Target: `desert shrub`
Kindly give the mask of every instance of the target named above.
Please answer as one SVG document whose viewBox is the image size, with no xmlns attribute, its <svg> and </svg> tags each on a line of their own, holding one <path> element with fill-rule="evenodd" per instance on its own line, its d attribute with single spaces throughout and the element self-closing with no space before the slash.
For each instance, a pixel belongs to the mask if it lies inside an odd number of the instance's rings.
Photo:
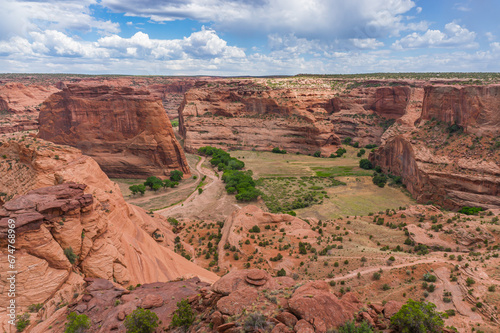
<svg viewBox="0 0 500 333">
<path fill-rule="evenodd" d="M 374 173 L 372 180 L 374 184 L 381 188 L 385 187 L 385 186 L 387 182 L 387 176 L 384 174 L 376 172 L 377 173 Z"/>
<path fill-rule="evenodd" d="M 149 310 L 145 310 L 142 308 L 138 308 L 125 318 L 124 324 L 126 328 L 126 333 L 151 333 L 155 331 L 156 327 L 158 327 L 158 316 L 153 312 Z M 172 325 L 173 325 L 176 312 L 174 313 L 174 317 L 172 320 Z"/>
<path fill-rule="evenodd" d="M 436 282 L 437 280 L 436 276 L 433 275 L 429 273 L 425 273 L 423 276 L 424 281 L 429 282 Z"/>
<path fill-rule="evenodd" d="M 375 144 L 369 144 L 364 147 L 367 149 L 372 149 L 377 147 L 377 145 Z"/>
<path fill-rule="evenodd" d="M 368 170 L 368 169 L 372 169 L 373 167 L 372 163 L 367 159 L 364 159 L 360 160 L 359 164 L 360 168 Z"/>
<path fill-rule="evenodd" d="M 280 148 L 276 147 L 272 149 L 272 153 L 281 154 L 285 154 L 287 153 L 286 150 L 281 150 Z"/>
<path fill-rule="evenodd" d="M 352 141 L 352 138 L 348 137 L 347 137 L 343 139 L 342 142 L 343 144 L 350 145 Z"/>
<path fill-rule="evenodd" d="M 409 299 L 405 305 L 393 316 L 391 318 L 391 324 L 396 331 L 402 333 L 422 333 L 441 332 L 444 324 L 441 313 L 435 311 L 435 304 L 428 302 L 420 302 Z"/>
<path fill-rule="evenodd" d="M 373 279 L 376 280 L 380 280 L 381 276 L 382 275 L 378 272 L 374 272 L 373 275 Z"/>
<path fill-rule="evenodd" d="M 344 148 L 340 148 L 338 149 L 337 149 L 336 153 L 336 157 L 341 157 L 348 151 Z"/>
<path fill-rule="evenodd" d="M 85 332 L 90 328 L 91 324 L 91 322 L 87 315 L 83 314 L 79 315 L 78 316 L 76 312 L 71 312 L 67 317 L 68 322 L 66 323 L 65 328 L 65 333 L 81 333 Z"/>
<path fill-rule="evenodd" d="M 383 284 L 382 288 L 385 292 L 386 291 L 390 289 L 391 289 L 389 285 L 387 284 Z"/>
<path fill-rule="evenodd" d="M 28 312 L 33 313 L 35 313 L 39 311 L 43 306 L 43 304 L 41 303 L 35 303 L 37 304 L 32 304 L 28 306 Z"/>
<path fill-rule="evenodd" d="M 488 291 L 491 292 L 495 292 L 496 290 L 496 286 L 494 285 L 492 285 L 488 287 Z"/>
<path fill-rule="evenodd" d="M 475 284 L 475 280 L 473 278 L 469 277 L 466 279 L 466 282 L 467 286 L 471 286 L 471 285 Z"/>
<path fill-rule="evenodd" d="M 281 269 L 277 272 L 277 276 L 286 276 L 286 272 L 283 268 Z"/>
<path fill-rule="evenodd" d="M 198 193 L 201 194 L 203 193 L 203 189 L 202 188 L 198 188 Z"/>
<path fill-rule="evenodd" d="M 25 313 L 21 315 L 17 315 L 16 319 L 17 317 L 16 323 L 15 325 L 18 332 L 22 332 L 26 327 L 30 325 L 30 315 L 29 313 Z"/>
<path fill-rule="evenodd" d="M 463 132 L 463 127 L 462 127 L 457 124 L 453 124 L 447 128 L 447 130 L 450 134 L 457 133 L 459 134 Z"/>
<path fill-rule="evenodd" d="M 182 180 L 183 174 L 183 172 L 178 170 L 174 170 L 170 172 L 170 177 L 169 177 L 171 181 L 178 181 Z"/>
<path fill-rule="evenodd" d="M 373 331 L 369 324 L 365 321 L 362 321 L 357 327 L 354 320 L 344 323 L 343 325 L 332 331 L 328 331 L 328 332 L 339 333 L 373 333 Z"/>
<path fill-rule="evenodd" d="M 69 248 L 64 249 L 64 253 L 71 264 L 74 264 L 78 258 L 78 257 L 74 252 L 72 248 L 73 247 L 69 247 Z"/>
<path fill-rule="evenodd" d="M 243 326 L 245 332 L 251 332 L 264 331 L 269 325 L 270 324 L 266 321 L 266 317 L 263 314 L 259 313 L 251 313 L 245 320 Z"/>
<path fill-rule="evenodd" d="M 254 233 L 260 233 L 261 231 L 261 230 L 258 225 L 254 225 L 249 231 L 249 232 Z"/>
<path fill-rule="evenodd" d="M 316 157 L 321 157 L 321 151 L 318 151 L 314 152 L 313 156 Z"/>
<path fill-rule="evenodd" d="M 192 310 L 191 306 L 186 299 L 183 299 L 179 302 L 177 302 L 177 308 L 174 313 L 171 324 L 174 327 L 182 327 L 186 329 L 192 325 L 195 320 L 195 315 Z"/>
</svg>

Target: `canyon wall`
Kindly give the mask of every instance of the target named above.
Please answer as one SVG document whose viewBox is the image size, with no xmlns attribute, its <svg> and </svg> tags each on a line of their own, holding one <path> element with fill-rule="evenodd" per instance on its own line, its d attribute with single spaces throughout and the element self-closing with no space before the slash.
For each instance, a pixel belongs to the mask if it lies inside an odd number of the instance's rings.
<svg viewBox="0 0 500 333">
<path fill-rule="evenodd" d="M 194 151 L 200 147 L 208 145 L 224 148 L 267 150 L 277 147 L 291 152 L 312 153 L 319 150 L 327 156 L 338 147 L 342 138 L 351 137 L 362 145 L 373 143 L 379 144 L 383 133 L 391 123 L 391 119 L 398 119 L 405 114 L 412 91 L 409 86 L 356 88 L 349 92 L 338 93 L 323 81 L 316 82 L 292 81 L 285 82 L 277 87 L 264 80 L 222 80 L 208 82 L 198 81 L 194 87 L 185 94 L 184 100 L 179 109 L 180 133 L 183 137 L 186 150 Z"/>
<path fill-rule="evenodd" d="M 147 91 L 124 87 L 85 85 L 68 85 L 64 90 L 49 97 L 41 106 L 39 137 L 60 144 L 70 145 L 81 149 L 83 153 L 93 157 L 108 176 L 118 178 L 135 178 L 167 175 L 171 170 L 178 169 L 186 174 L 190 172 L 184 153 L 174 134 L 172 127 L 160 100 L 156 99 Z"/>
<path fill-rule="evenodd" d="M 444 206 L 450 209 L 457 209 L 464 206 L 476 206 L 486 208 L 500 208 L 500 90 L 498 85 L 490 86 L 467 86 L 463 87 L 447 86 L 426 86 L 421 114 L 415 126 L 388 138 L 385 144 L 370 155 L 371 161 L 382 168 L 385 172 L 401 176 L 409 192 L 420 202 L 425 203 L 430 202 Z"/>
</svg>

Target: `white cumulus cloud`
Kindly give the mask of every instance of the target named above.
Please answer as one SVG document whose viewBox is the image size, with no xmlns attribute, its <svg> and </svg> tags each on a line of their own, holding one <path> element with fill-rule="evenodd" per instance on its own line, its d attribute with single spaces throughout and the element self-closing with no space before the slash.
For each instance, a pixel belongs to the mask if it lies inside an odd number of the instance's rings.
<svg viewBox="0 0 500 333">
<path fill-rule="evenodd" d="M 439 30 L 427 30 L 423 35 L 415 32 L 404 37 L 393 44 L 394 49 L 428 48 L 459 47 L 470 48 L 477 47 L 477 43 L 475 41 L 476 33 L 465 28 L 454 22 L 446 24 L 443 32 Z"/>
</svg>

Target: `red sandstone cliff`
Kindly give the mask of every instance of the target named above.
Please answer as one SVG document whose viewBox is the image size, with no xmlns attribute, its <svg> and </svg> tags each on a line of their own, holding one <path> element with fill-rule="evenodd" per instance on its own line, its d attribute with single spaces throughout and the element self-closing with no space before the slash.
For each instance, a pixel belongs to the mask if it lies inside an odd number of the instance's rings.
<svg viewBox="0 0 500 333">
<path fill-rule="evenodd" d="M 93 157 L 110 177 L 137 178 L 153 175 L 161 176 L 174 169 L 182 170 L 186 174 L 190 172 L 183 150 L 176 139 L 170 122 L 160 101 L 152 96 L 148 91 L 138 90 L 128 87 L 119 87 L 84 85 L 68 85 L 66 89 L 49 97 L 41 106 L 39 137 L 56 143 L 70 145 L 81 149 L 83 153 Z"/>
<path fill-rule="evenodd" d="M 442 86 L 426 86 L 422 113 L 415 126 L 387 137 L 386 144 L 369 156 L 375 165 L 381 166 L 384 171 L 401 176 L 406 187 L 419 202 L 430 202 L 454 209 L 464 206 L 476 206 L 486 208 L 500 208 L 500 93 L 500 86 L 468 86 L 464 87 Z"/>
</svg>

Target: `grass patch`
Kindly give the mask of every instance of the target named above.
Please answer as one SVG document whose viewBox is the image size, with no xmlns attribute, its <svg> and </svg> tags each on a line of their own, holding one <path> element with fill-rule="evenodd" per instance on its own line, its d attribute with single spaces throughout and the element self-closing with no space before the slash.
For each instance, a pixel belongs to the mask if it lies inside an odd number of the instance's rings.
<svg viewBox="0 0 500 333">
<path fill-rule="evenodd" d="M 346 184 L 337 180 L 333 177 L 301 176 L 303 177 L 270 177 L 260 178 L 257 182 L 257 187 L 262 193 L 262 198 L 270 212 L 275 213 L 285 212 L 297 209 L 304 208 L 323 203 L 324 199 L 328 198 L 327 191 L 324 189 Z"/>
<path fill-rule="evenodd" d="M 333 177 L 354 176 L 371 176 L 372 173 L 368 171 L 362 170 L 356 167 L 352 166 L 335 166 L 327 168 L 321 167 L 312 167 L 311 169 L 315 171 L 317 177 Z"/>
</svg>

